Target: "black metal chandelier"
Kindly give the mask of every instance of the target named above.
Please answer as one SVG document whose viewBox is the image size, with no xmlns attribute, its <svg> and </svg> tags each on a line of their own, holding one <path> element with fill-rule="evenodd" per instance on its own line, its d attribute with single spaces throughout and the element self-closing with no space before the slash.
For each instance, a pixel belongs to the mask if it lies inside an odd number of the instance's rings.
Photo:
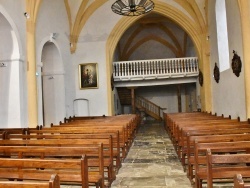
<svg viewBox="0 0 250 188">
<path fill-rule="evenodd" d="M 151 0 L 118 0 L 114 3 L 113 3 L 111 7 L 112 11 L 116 13 L 117 14 L 127 16 L 138 16 L 149 12 L 154 9 L 154 2 Z"/>
</svg>

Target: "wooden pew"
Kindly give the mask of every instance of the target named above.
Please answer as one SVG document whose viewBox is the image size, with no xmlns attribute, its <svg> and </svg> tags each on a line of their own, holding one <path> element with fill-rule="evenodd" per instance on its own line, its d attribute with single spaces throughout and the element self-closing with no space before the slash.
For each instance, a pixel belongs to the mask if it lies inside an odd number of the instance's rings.
<svg viewBox="0 0 250 188">
<path fill-rule="evenodd" d="M 207 160 L 206 153 L 207 149 L 210 149 L 212 152 L 217 153 L 223 154 L 228 153 L 234 153 L 241 152 L 247 153 L 250 149 L 250 142 L 248 141 L 241 141 L 237 142 L 226 142 L 206 143 L 196 143 L 195 141 L 195 151 L 194 155 L 195 163 L 195 187 L 197 188 L 201 188 L 202 186 L 202 181 L 207 179 L 207 171 L 206 164 Z"/>
<path fill-rule="evenodd" d="M 229 142 L 246 141 L 250 141 L 250 133 L 248 134 L 232 134 L 216 135 L 212 135 L 196 136 L 192 136 L 188 137 L 187 154 L 188 167 L 188 171 L 187 171 L 189 179 L 191 180 L 195 177 L 194 176 L 193 174 L 195 161 L 194 156 L 194 148 L 195 142 L 198 143 L 206 143 L 225 142 Z"/>
<path fill-rule="evenodd" d="M 194 136 L 198 136 L 213 135 L 217 135 L 236 134 L 243 134 L 250 133 L 250 127 L 248 128 L 242 128 L 240 129 L 236 128 L 218 129 L 214 128 L 206 129 L 199 129 L 184 131 L 183 130 L 182 135 L 180 139 L 180 144 L 182 149 L 181 154 L 181 159 L 183 167 L 186 163 L 185 164 L 186 155 L 188 155 L 188 151 L 190 146 L 195 145 L 191 142 L 189 137 Z M 190 145 L 189 147 L 188 144 Z M 188 156 L 187 157 L 188 159 Z"/>
<path fill-rule="evenodd" d="M 187 121 L 191 119 L 195 121 L 196 120 L 202 120 L 200 119 L 206 120 L 204 119 L 209 120 L 216 119 L 216 120 L 220 119 L 224 119 L 225 118 L 210 115 L 210 114 L 198 112 L 193 112 L 189 113 L 176 113 L 164 114 L 164 117 L 166 120 L 165 128 L 170 135 L 173 130 L 173 127 L 176 123 L 178 118 L 179 122 L 180 120 L 184 120 Z"/>
<path fill-rule="evenodd" d="M 107 156 L 104 156 L 104 145 L 106 145 L 107 140 L 105 139 L 99 139 L 95 141 L 94 141 L 90 139 L 47 139 L 39 140 L 41 139 L 37 140 L 18 140 L 18 143 L 17 140 L 0 140 L 0 146 L 37 146 L 58 147 L 85 147 L 90 148 L 89 152 L 85 154 L 88 155 L 91 151 L 91 147 L 97 147 L 101 146 L 100 150 L 94 149 L 96 150 L 95 152 L 101 152 L 103 153 L 98 153 L 98 158 L 91 160 L 92 161 L 93 161 L 91 166 L 100 168 L 98 172 L 101 177 L 103 177 L 103 183 L 102 183 L 104 186 L 104 166 L 107 170 L 108 174 L 107 178 L 110 185 L 115 177 L 113 177 L 114 173 L 113 172 L 113 161 L 112 154 L 108 154 Z M 111 153 L 112 153 L 112 147 L 107 150 Z M 69 149 L 68 153 L 71 150 Z M 71 155 L 71 153 L 68 154 Z"/>
<path fill-rule="evenodd" d="M 110 133 L 117 133 L 118 130 L 119 134 L 119 138 L 121 151 L 121 159 L 124 160 L 128 152 L 128 148 L 126 144 L 127 142 L 127 137 L 126 137 L 124 128 L 120 128 L 117 130 L 115 130 L 111 128 L 105 129 L 106 128 L 101 129 L 89 128 L 66 128 L 62 129 L 50 129 L 34 130 L 30 130 L 27 134 L 31 135 L 38 134 L 36 135 L 43 134 L 106 134 L 110 135 Z"/>
<path fill-rule="evenodd" d="M 250 154 L 234 154 L 216 155 L 212 154 L 210 149 L 207 149 L 207 188 L 213 188 L 213 180 L 216 179 L 227 179 L 227 181 L 231 179 L 233 183 L 234 179 L 235 172 L 239 173 L 244 177 L 250 177 L 250 167 L 246 164 L 250 162 Z"/>
<path fill-rule="evenodd" d="M 139 122 L 139 116 L 134 114 L 129 114 L 127 115 L 110 116 L 98 117 L 91 117 L 91 119 L 86 117 L 73 117 L 70 122 L 64 123 L 61 122 L 60 125 L 71 124 L 83 124 L 87 125 L 87 124 L 91 126 L 95 125 L 95 127 L 98 123 L 98 127 L 100 124 L 100 126 L 104 124 L 105 127 L 105 124 L 110 126 L 114 125 L 115 126 L 119 125 L 123 125 L 127 127 L 130 132 L 130 133 L 134 138 Z"/>
<path fill-rule="evenodd" d="M 96 134 L 52 134 L 31 134 L 33 135 L 11 134 L 7 133 L 4 139 L 7 140 L 16 140 L 20 139 L 24 140 L 51 139 L 94 139 L 92 140 L 99 139 L 108 139 L 112 142 L 114 142 L 110 145 L 113 146 L 113 150 L 114 164 L 116 169 L 114 170 L 118 171 L 121 166 L 120 151 L 120 145 L 119 136 L 119 132 L 117 131 L 116 133 L 102 134 L 104 133 Z"/>
<path fill-rule="evenodd" d="M 75 123 L 85 124 L 94 123 L 110 123 L 110 125 L 127 124 L 126 126 L 128 126 L 132 131 L 136 131 L 139 123 L 139 119 L 140 119 L 138 115 L 133 114 L 129 114 L 127 115 L 109 116 L 101 116 L 87 117 L 75 117 L 71 118 L 71 120 L 67 122 L 63 122 L 66 123 L 72 124 Z M 63 124 L 62 122 L 59 124 Z"/>
<path fill-rule="evenodd" d="M 136 123 L 134 124 L 139 124 L 140 120 L 140 116 L 137 114 L 122 114 L 124 115 L 110 116 L 93 116 L 83 117 L 79 116 L 77 117 L 75 116 L 71 118 L 69 122 L 78 121 L 87 122 L 92 121 L 90 122 L 97 121 L 104 121 L 121 122 L 121 121 L 124 122 L 131 124 Z"/>
<path fill-rule="evenodd" d="M 48 182 L 32 181 L 34 182 L 28 181 L 1 181 L 0 179 L 0 188 L 60 188 L 60 180 L 58 175 L 56 174 L 52 174 L 51 177 Z"/>
<path fill-rule="evenodd" d="M 135 136 L 135 132 L 126 124 L 114 124 L 113 122 L 105 123 L 107 122 L 102 122 L 98 123 L 98 124 L 93 122 L 88 124 L 82 124 L 78 122 L 76 123 L 69 123 L 61 125 L 54 125 L 50 128 L 43 128 L 43 130 L 50 129 L 61 129 L 59 130 L 66 129 L 76 129 L 83 128 L 92 129 L 96 129 L 115 130 L 119 130 L 122 137 L 123 136 L 124 136 L 124 140 L 126 144 L 126 149 L 127 151 L 130 147 L 133 141 Z M 121 132 L 125 131 L 124 132 L 124 133 Z"/>
<path fill-rule="evenodd" d="M 96 187 L 104 187 L 104 176 L 103 147 L 101 143 L 99 146 L 85 147 L 59 147 L 37 146 L 39 145 L 33 146 L 0 146 L 0 157 L 7 158 L 5 157 L 12 158 L 28 158 L 33 157 L 31 158 L 52 159 L 56 159 L 60 158 L 61 160 L 68 159 L 80 159 L 83 154 L 87 154 L 88 162 L 87 167 L 92 170 L 94 166 L 94 171 L 88 171 L 89 176 L 88 178 L 89 182 L 96 185 Z"/>
<path fill-rule="evenodd" d="M 113 144 L 114 144 L 112 135 L 96 135 L 68 134 L 62 134 L 58 135 L 11 135 L 16 139 L 11 141 L 17 142 L 16 138 L 22 138 L 23 141 L 24 137 L 27 140 L 34 141 L 39 140 L 42 142 L 30 142 L 27 144 L 33 144 L 56 145 L 78 145 L 76 146 L 83 145 L 91 145 L 101 143 L 103 144 L 104 152 L 104 165 L 107 170 L 108 174 L 108 180 L 110 184 L 116 177 L 115 173 L 118 169 L 114 169 L 114 164 L 116 164 L 116 167 L 119 168 L 121 165 L 119 156 L 116 151 L 116 158 L 114 161 L 114 149 Z M 10 134 L 8 138 L 12 137 L 11 136 Z M 57 139 L 54 141 L 53 143 L 53 139 Z M 48 142 L 50 143 L 46 142 L 45 141 L 50 141 Z"/>
<path fill-rule="evenodd" d="M 125 131 L 125 139 L 127 147 L 127 151 L 128 150 L 132 143 L 134 139 L 137 129 L 139 116 L 134 114 L 131 114 L 127 115 L 110 116 L 106 116 L 100 117 L 101 116 L 93 117 L 74 117 L 69 119 L 71 120 L 66 120 L 67 123 L 62 123 L 61 121 L 60 125 L 52 125 L 52 129 L 56 129 L 60 127 L 82 127 L 93 128 L 97 129 L 105 127 L 106 128 L 110 127 L 112 129 L 116 129 L 118 125 L 120 127 L 118 128 L 123 127 Z M 43 129 L 47 129 L 45 126 Z"/>
<path fill-rule="evenodd" d="M 236 129 L 250 128 L 250 126 L 247 122 L 247 124 L 239 123 L 240 122 L 234 123 L 230 123 L 222 121 L 216 123 L 216 122 L 205 124 L 201 122 L 199 123 L 201 124 L 190 124 L 190 126 L 188 126 L 186 125 L 180 128 L 179 126 L 173 136 L 174 137 L 174 141 L 173 143 L 176 149 L 178 156 L 181 157 L 181 153 L 182 147 L 181 142 L 182 144 L 182 134 L 183 136 L 185 132 L 192 130 L 217 129 Z"/>
<path fill-rule="evenodd" d="M 47 181 L 51 176 L 51 174 L 58 174 L 61 182 L 67 182 L 76 183 L 82 186 L 82 188 L 88 188 L 88 179 L 85 178 L 89 177 L 84 173 L 87 173 L 87 161 L 86 156 L 83 156 L 82 159 L 76 160 L 55 160 L 33 159 L 18 159 L 4 158 L 0 158 L 0 178 L 3 179 L 33 180 L 40 180 Z M 45 169 L 47 170 L 40 170 Z"/>
<path fill-rule="evenodd" d="M 175 145 L 178 156 L 181 161 L 182 159 L 182 164 L 184 165 L 185 148 L 185 140 L 186 140 L 185 136 L 184 136 L 186 132 L 188 132 L 192 130 L 211 130 L 215 130 L 222 129 L 220 130 L 233 129 L 245 129 L 249 128 L 250 130 L 250 126 L 249 124 L 243 125 L 245 124 L 237 124 L 233 125 L 229 124 L 222 124 L 218 125 L 214 124 L 210 124 L 212 125 L 209 125 L 189 127 L 182 128 L 178 135 L 176 135 L 176 145 Z M 184 153 L 183 151 L 184 149 Z"/>
<path fill-rule="evenodd" d="M 234 188 L 250 188 L 250 184 L 245 184 L 244 182 L 241 174 L 235 174 L 234 179 Z"/>
<path fill-rule="evenodd" d="M 181 125 L 181 126 L 188 123 L 190 128 L 191 126 L 191 124 L 199 124 L 199 120 L 200 121 L 204 124 L 209 123 L 213 121 L 218 122 L 222 120 L 223 122 L 227 121 L 231 123 L 236 123 L 238 122 L 238 118 L 237 120 L 231 120 L 231 117 L 229 118 L 220 117 L 216 116 L 209 115 L 202 113 L 184 113 L 185 117 L 180 117 L 184 115 L 182 113 L 178 113 L 176 114 L 165 114 L 166 122 L 168 122 L 169 123 L 165 124 L 167 130 L 169 129 L 168 133 L 169 132 L 171 133 L 175 127 Z M 241 122 L 244 123 L 248 123 L 246 122 Z"/>
</svg>

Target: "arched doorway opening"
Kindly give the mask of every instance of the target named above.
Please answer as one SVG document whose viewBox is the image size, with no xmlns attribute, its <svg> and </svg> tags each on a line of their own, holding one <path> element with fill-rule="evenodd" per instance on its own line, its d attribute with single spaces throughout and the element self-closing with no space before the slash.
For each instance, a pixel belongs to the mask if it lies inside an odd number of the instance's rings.
<svg viewBox="0 0 250 188">
<path fill-rule="evenodd" d="M 168 18 L 160 14 L 152 13 L 137 20 L 128 28 L 124 32 L 121 36 L 114 51 L 113 57 L 113 61 L 135 61 L 131 68 L 138 66 L 146 67 L 147 72 L 149 68 L 155 69 L 157 65 L 153 65 L 143 61 L 148 60 L 167 59 L 192 57 L 198 56 L 193 42 L 188 33 L 176 23 Z M 149 101 L 153 103 L 165 112 L 167 113 L 178 112 L 189 112 L 197 109 L 197 97 L 198 95 L 196 85 L 197 79 L 189 80 L 177 80 L 169 82 L 168 80 L 173 78 L 166 78 L 162 80 L 152 82 L 146 81 L 146 77 L 145 80 L 141 80 L 142 83 L 134 82 L 130 80 L 129 83 L 123 82 L 119 82 L 119 86 L 114 89 L 114 106 L 115 114 L 126 113 L 132 113 L 132 96 L 128 97 L 131 92 L 129 91 L 124 92 L 127 86 L 127 90 L 133 88 L 135 94 L 146 99 L 145 101 Z M 137 65 L 137 61 L 141 61 L 141 64 Z M 180 65 L 174 64 L 171 66 L 178 66 Z M 126 68 L 130 70 L 131 66 Z M 144 63 L 146 65 L 140 65 Z"/>
<path fill-rule="evenodd" d="M 205 50 L 207 46 L 206 36 L 207 32 L 206 27 L 203 22 L 195 22 L 182 12 L 175 8 L 166 4 L 160 2 L 156 2 L 155 8 L 153 12 L 161 15 L 166 17 L 173 21 L 186 31 L 186 32 L 190 37 L 194 45 L 197 56 L 199 60 L 201 69 L 204 75 L 210 74 L 209 58 L 206 54 Z M 129 19 L 121 18 L 114 28 L 110 34 L 106 44 L 106 52 L 107 72 L 108 76 L 107 77 L 107 82 L 109 86 L 111 84 L 112 64 L 115 51 L 115 50 L 120 39 L 124 32 L 140 18 L 137 17 L 133 17 Z M 211 110 L 211 95 L 210 91 L 211 89 L 210 85 L 211 83 L 209 79 L 200 90 L 200 97 L 202 106 L 202 110 L 209 111 Z M 108 107 L 109 114 L 114 114 L 114 102 L 113 98 L 114 96 L 112 90 L 108 88 L 108 95 L 109 109 Z"/>
</svg>

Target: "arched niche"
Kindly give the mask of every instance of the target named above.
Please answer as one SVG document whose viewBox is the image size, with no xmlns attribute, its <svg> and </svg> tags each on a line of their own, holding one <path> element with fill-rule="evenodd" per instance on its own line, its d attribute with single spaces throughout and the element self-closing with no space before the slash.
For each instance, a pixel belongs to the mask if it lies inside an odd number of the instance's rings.
<svg viewBox="0 0 250 188">
<path fill-rule="evenodd" d="M 0 31 L 1 35 L 0 36 L 1 43 L 0 44 L 0 107 L 0 121 L 1 127 L 5 128 L 18 127 L 26 127 L 25 123 L 24 102 L 25 104 L 24 95 L 24 87 L 23 89 L 24 81 L 24 67 L 23 69 L 24 61 L 19 57 L 21 56 L 20 49 L 20 38 L 18 34 L 17 30 L 13 21 L 4 9 L 0 5 L 0 25 L 1 23 Z"/>
<path fill-rule="evenodd" d="M 65 110 L 65 89 L 64 72 L 64 68 L 61 56 L 56 44 L 48 40 L 43 46 L 41 52 L 41 63 L 38 64 L 37 78 L 38 86 L 38 106 L 39 110 L 38 111 L 39 123 L 47 126 L 52 123 L 57 124 L 64 118 L 66 113 Z"/>
</svg>

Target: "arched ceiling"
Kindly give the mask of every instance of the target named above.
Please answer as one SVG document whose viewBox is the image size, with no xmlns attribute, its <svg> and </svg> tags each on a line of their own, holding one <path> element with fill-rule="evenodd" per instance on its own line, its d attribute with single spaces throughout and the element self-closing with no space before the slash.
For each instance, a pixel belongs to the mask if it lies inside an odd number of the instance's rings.
<svg viewBox="0 0 250 188">
<path fill-rule="evenodd" d="M 71 52 L 74 53 L 76 49 L 77 42 L 82 29 L 90 17 L 95 11 L 97 9 L 105 3 L 109 1 L 107 0 L 73 0 L 75 1 L 68 0 L 64 0 L 68 16 L 69 21 L 70 31 Z M 200 29 L 202 33 L 207 33 L 207 10 L 208 0 L 173 0 L 166 2 L 162 0 L 154 0 L 154 2 L 158 2 L 168 4 L 171 6 L 174 4 L 179 7 L 186 16 L 192 19 L 194 24 L 196 25 L 195 27 Z M 170 35 L 171 35 L 167 29 L 162 26 L 157 26 L 159 27 Z M 144 18 L 144 23 L 149 22 L 155 21 L 151 20 L 145 20 Z M 181 54 L 180 48 L 176 50 Z M 175 46 L 180 45 L 175 42 Z M 172 35 L 172 40 L 175 40 L 174 38 Z M 160 20 L 154 20 L 157 22 Z"/>
<path fill-rule="evenodd" d="M 185 57 L 188 43 L 187 40 L 188 40 L 187 33 L 172 21 L 158 14 L 152 13 L 140 19 L 130 27 L 130 29 L 125 32 L 118 45 L 119 49 L 119 60 L 122 61 L 130 60 L 131 55 L 144 44 L 146 45 L 143 50 L 141 51 L 146 51 L 145 47 L 148 48 L 147 49 L 151 47 L 155 57 L 156 54 L 156 49 L 152 49 L 157 46 L 151 46 L 147 41 L 151 41 L 151 44 L 161 43 L 164 46 L 169 49 L 171 54 L 174 54 L 173 58 L 178 57 Z M 156 59 L 163 58 L 171 58 L 166 56 L 164 57 L 159 57 Z M 166 53 L 162 47 L 162 53 Z M 144 58 L 138 57 L 139 60 Z M 153 57 L 149 59 L 155 59 Z M 148 46 L 145 44 L 146 42 Z"/>
</svg>

